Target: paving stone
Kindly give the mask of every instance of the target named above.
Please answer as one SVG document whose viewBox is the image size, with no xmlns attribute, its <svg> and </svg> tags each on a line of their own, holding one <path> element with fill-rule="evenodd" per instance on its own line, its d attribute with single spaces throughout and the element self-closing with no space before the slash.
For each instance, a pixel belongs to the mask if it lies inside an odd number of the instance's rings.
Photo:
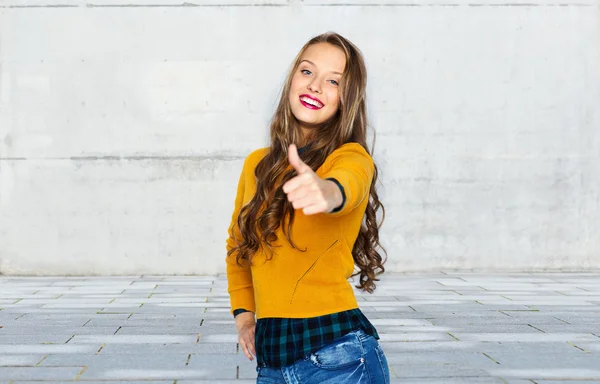
<svg viewBox="0 0 600 384">
<path fill-rule="evenodd" d="M 91 384 L 117 384 L 115 383 L 124 384 L 173 384 L 174 382 L 173 380 L 159 381 L 129 381 L 124 382 L 120 381 L 116 382 L 117 381 L 83 381 L 52 381 L 52 384 L 71 384 L 76 383 Z M 11 384 L 49 384 L 49 381 L 45 380 L 37 381 L 38 380 L 32 381 L 26 380 L 28 381 L 19 381 L 11 382 Z M 1 382 L 0 382 L 0 384 L 5 384 Z"/>
<path fill-rule="evenodd" d="M 408 306 L 389 307 L 381 306 L 373 306 L 369 307 L 365 307 L 361 309 L 365 313 L 366 313 L 370 311 L 379 312 L 393 312 L 397 314 L 398 312 L 403 313 L 409 313 L 414 312 L 414 309 L 413 309 Z"/>
<path fill-rule="evenodd" d="M 395 379 L 391 379 L 390 384 L 470 384 L 474 383 L 483 384 L 506 384 L 506 381 L 499 378 L 490 377 L 482 376 L 468 376 L 463 378 L 457 377 L 451 377 L 435 378 L 431 377 L 425 378 Z M 527 381 L 522 384 L 532 384 L 532 381 Z"/>
<path fill-rule="evenodd" d="M 425 377 L 429 378 L 452 377 L 458 376 L 459 377 L 486 377 L 491 376 L 487 371 L 483 369 L 462 364 L 463 363 L 449 363 L 445 362 L 441 363 L 431 362 L 420 364 L 389 364 L 389 367 L 393 375 L 398 378 L 421 378 Z"/>
<path fill-rule="evenodd" d="M 205 295 L 211 292 L 217 288 L 203 287 L 192 287 L 194 288 L 186 287 L 174 287 L 176 288 L 170 287 L 160 286 L 148 292 L 154 294 L 190 294 L 191 291 L 195 295 Z M 127 293 L 134 293 L 139 291 L 124 290 Z"/>
<path fill-rule="evenodd" d="M 209 335 L 201 336 L 200 338 L 200 342 L 211 343 L 218 343 L 229 342 L 236 343 L 238 339 L 238 337 L 237 333 L 232 333 L 228 334 Z"/>
<path fill-rule="evenodd" d="M 174 335 L 164 334 L 162 335 L 83 335 L 77 335 L 69 342 L 70 344 L 106 343 L 136 344 L 149 343 L 193 343 L 197 342 L 197 334 L 185 335 Z"/>
<path fill-rule="evenodd" d="M 4 304 L 0 306 L 3 312 L 6 313 L 15 313 L 21 311 L 21 312 L 25 311 L 25 313 L 29 311 L 39 310 L 41 306 L 40 304 L 35 304 L 27 305 L 21 304 L 17 303 L 9 304 Z"/>
<path fill-rule="evenodd" d="M 238 367 L 243 368 L 246 375 L 241 378 L 248 378 L 248 373 L 254 378 L 256 378 L 256 361 L 250 361 L 244 354 L 228 355 L 204 355 L 196 354 L 191 356 L 189 363 L 189 368 L 198 369 L 213 369 L 218 367 L 223 370 L 230 371 L 236 375 L 235 369 L 230 368 Z M 229 377 L 220 376 L 216 378 L 227 378 Z"/>
<path fill-rule="evenodd" d="M 5 327 L 0 334 L 5 335 L 46 335 L 50 333 L 54 333 L 59 334 L 72 336 L 73 335 L 113 335 L 119 328 L 115 326 L 111 327 L 93 327 L 71 326 L 62 326 L 64 325 L 56 326 L 47 325 L 41 326 L 38 325 L 34 326 L 22 327 L 12 325 L 14 326 Z M 2 336 L 0 336 L 0 343 L 2 340 Z"/>
<path fill-rule="evenodd" d="M 411 341 L 405 342 L 400 342 L 392 340 L 387 341 L 383 340 L 378 340 L 385 353 L 391 352 L 432 351 L 436 351 L 440 352 L 447 351 L 471 351 L 476 350 L 476 348 L 485 343 L 477 342 L 472 342 L 456 341 L 454 338 L 449 341 L 423 341 L 415 342 Z"/>
<path fill-rule="evenodd" d="M 401 318 L 422 319 L 424 320 L 431 317 L 431 315 L 424 313 L 418 313 L 408 307 L 408 310 L 386 311 L 388 312 L 382 311 L 371 312 L 367 315 L 369 320 L 376 319 L 395 319 L 401 317 Z M 367 312 L 363 309 L 360 310 L 364 313 Z"/>
<path fill-rule="evenodd" d="M 84 318 L 66 318 L 50 320 L 46 320 L 31 318 L 26 319 L 23 317 L 16 320 L 9 324 L 6 324 L 5 329 L 9 329 L 9 327 L 17 327 L 25 330 L 31 327 L 45 326 L 68 327 L 83 327 L 89 320 L 89 315 Z"/>
<path fill-rule="evenodd" d="M 510 341 L 523 342 L 553 342 L 562 341 L 566 342 L 589 341 L 596 341 L 597 338 L 591 334 L 581 333 L 565 333 L 551 334 L 538 332 L 538 333 L 494 333 L 465 333 L 457 332 L 452 334 L 460 340 L 469 341 L 487 341 L 506 342 Z"/>
<path fill-rule="evenodd" d="M 234 322 L 229 310 L 226 279 L 222 276 L 156 276 L 48 278 L 0 278 L 0 307 L 8 307 L 0 311 L 0 362 L 7 366 L 0 368 L 0 380 L 5 380 L 6 368 L 27 370 L 12 372 L 15 382 L 72 382 L 85 364 L 89 367 L 81 374 L 80 382 L 163 383 L 255 383 L 255 362 L 251 362 L 238 350 Z M 600 330 L 600 273 L 542 273 L 478 274 L 451 272 L 438 274 L 415 275 L 385 274 L 373 295 L 354 289 L 362 310 L 377 328 L 392 372 L 392 383 L 504 383 L 519 384 L 537 382 L 599 382 Z M 41 369 L 50 369 L 42 381 Z"/>
<path fill-rule="evenodd" d="M 556 283 L 553 275 L 545 277 L 543 276 L 545 275 L 517 274 L 489 275 L 470 274 L 466 275 L 461 274 L 460 278 L 465 281 L 478 284 L 501 283 Z"/>
<path fill-rule="evenodd" d="M 157 327 L 161 326 L 170 327 L 184 327 L 201 326 L 202 318 L 197 316 L 170 318 L 153 318 L 153 316 L 149 316 L 146 318 L 141 318 L 138 316 L 127 319 L 128 315 L 122 318 L 101 318 L 107 315 L 100 315 L 100 317 L 90 319 L 84 326 L 89 327 L 124 326 L 127 327 Z M 227 323 L 232 324 L 232 318 L 229 318 Z"/>
<path fill-rule="evenodd" d="M 493 356 L 500 354 L 510 354 L 520 358 L 526 359 L 529 356 L 535 356 L 539 354 L 561 354 L 565 355 L 585 353 L 576 347 L 579 347 L 579 343 L 559 342 L 544 342 L 540 343 L 530 342 L 525 343 L 517 342 L 479 342 L 481 343 L 476 343 L 474 348 L 478 351 Z"/>
<path fill-rule="evenodd" d="M 135 368 L 146 369 L 174 369 L 186 367 L 189 354 L 183 353 L 174 353 L 154 355 L 150 354 L 141 347 L 135 354 L 86 354 L 68 355 L 64 354 L 58 355 L 51 355 L 42 361 L 39 366 L 89 366 L 120 369 Z"/>
<path fill-rule="evenodd" d="M 101 299 L 81 298 L 77 298 L 67 299 L 62 297 L 60 298 L 50 299 L 44 298 L 40 298 L 24 299 L 14 304 L 21 305 L 42 305 L 42 307 L 47 307 L 50 305 L 66 305 L 65 308 L 78 308 L 77 305 L 81 305 L 81 308 L 85 308 L 86 306 L 95 305 L 101 307 L 105 305 L 109 305 L 113 299 L 109 298 Z"/>
<path fill-rule="evenodd" d="M 256 379 L 250 380 L 216 380 L 212 379 L 210 380 L 179 380 L 178 379 L 177 384 L 254 384 L 256 383 Z"/>
<path fill-rule="evenodd" d="M 183 313 L 179 311 L 174 312 L 173 310 L 167 312 L 153 313 L 134 313 L 126 320 L 131 321 L 175 321 L 179 320 L 184 321 L 190 321 L 191 319 L 216 318 L 233 320 L 233 315 L 228 315 L 226 316 L 222 314 L 218 316 L 213 316 L 208 314 L 201 311 L 194 311 L 190 313 Z"/>
<path fill-rule="evenodd" d="M 575 345 L 580 348 L 584 349 L 585 351 L 592 352 L 600 352 L 600 338 L 595 342 L 580 342 L 572 343 Z"/>
<path fill-rule="evenodd" d="M 106 312 L 110 312 L 110 309 L 125 308 L 129 308 L 131 304 L 122 304 L 114 303 L 110 304 L 108 303 L 104 304 L 94 303 L 65 303 L 53 302 L 51 303 L 42 305 L 39 309 L 87 309 L 94 308 L 98 311 Z"/>
<path fill-rule="evenodd" d="M 14 303 L 15 301 L 23 299 L 47 299 L 49 300 L 57 298 L 61 296 L 60 294 L 52 293 L 39 293 L 35 294 L 31 293 L 15 292 L 11 293 L 7 292 L 0 292 L 0 300 L 10 301 L 10 303 Z"/>
<path fill-rule="evenodd" d="M 256 382 L 257 373 L 256 368 L 256 364 L 253 360 L 253 362 L 244 362 L 244 363 L 237 366 L 238 372 L 238 377 L 241 379 L 254 379 L 254 382 Z M 248 359 L 245 357 L 244 355 L 244 359 Z"/>
<path fill-rule="evenodd" d="M 577 325 L 575 324 L 586 325 L 590 324 L 593 325 L 598 325 L 600 317 L 600 312 L 583 312 L 585 313 L 577 312 L 567 312 L 569 313 L 561 312 L 552 312 L 551 314 L 553 317 L 570 324 Z"/>
<path fill-rule="evenodd" d="M 526 355 L 517 355 L 503 351 L 490 352 L 488 356 L 499 363 L 501 367 L 505 368 L 528 369 L 534 369 L 543 370 L 547 367 L 566 369 L 600 369 L 600 355 L 585 353 L 574 348 L 570 353 L 540 352 L 536 354 Z"/>
<path fill-rule="evenodd" d="M 223 363 L 204 369 L 192 369 L 188 367 L 181 369 L 144 369 L 134 368 L 116 369 L 108 367 L 91 367 L 82 374 L 80 380 L 85 381 L 92 379 L 95 380 L 142 380 L 146 379 L 159 380 L 171 380 L 192 379 L 235 379 L 237 374 L 235 368 Z"/>
<path fill-rule="evenodd" d="M 439 312 L 428 316 L 427 318 L 433 318 L 440 319 L 438 318 L 449 319 L 460 319 L 466 322 L 483 321 L 487 321 L 490 319 L 494 319 L 507 320 L 512 317 L 506 313 L 514 313 L 512 312 L 507 312 L 481 306 L 478 310 L 474 310 L 469 312 L 452 311 L 446 312 Z M 535 311 L 527 308 L 525 311 L 517 311 L 518 313 L 525 312 L 530 313 Z"/>
<path fill-rule="evenodd" d="M 216 342 L 210 343 L 203 343 L 202 342 L 195 344 L 109 344 L 104 345 L 100 353 L 103 354 L 134 354 L 143 351 L 148 354 L 173 354 L 180 353 L 203 354 L 233 354 L 237 353 L 237 343 L 220 343 Z"/>
<path fill-rule="evenodd" d="M 467 366 L 482 368 L 492 368 L 496 367 L 497 363 L 482 353 L 476 352 L 459 351 L 459 350 L 441 352 L 437 351 L 417 352 L 413 351 L 409 352 L 393 352 L 384 350 L 389 365 L 425 365 L 430 363 L 435 364 L 457 364 Z"/>
<path fill-rule="evenodd" d="M 434 332 L 428 333 L 420 332 L 422 333 L 412 332 L 409 333 L 403 332 L 399 333 L 380 333 L 379 335 L 382 341 L 410 342 L 421 341 L 436 341 L 453 340 L 453 337 L 445 333 L 440 333 Z"/>
<path fill-rule="evenodd" d="M 435 329 L 439 331 L 449 332 L 456 336 L 457 333 L 500 333 L 504 334 L 509 333 L 517 333 L 521 334 L 528 333 L 544 333 L 539 330 L 526 324 L 490 324 L 488 325 L 480 323 L 478 324 L 456 324 L 448 326 L 436 326 Z"/>
<path fill-rule="evenodd" d="M 145 303 L 145 305 L 152 304 L 177 303 L 182 303 L 209 304 L 207 300 L 209 297 L 201 297 L 197 295 L 190 297 L 185 298 L 172 296 L 173 297 L 165 297 L 156 295 L 152 295 L 152 297 L 128 297 L 118 298 L 114 299 L 114 303 L 119 303 L 138 304 Z M 224 305 L 228 305 L 228 303 L 211 300 L 211 303 L 220 303 Z"/>
<path fill-rule="evenodd" d="M 118 333 L 120 335 L 156 335 L 167 334 L 171 335 L 184 334 L 199 334 L 203 335 L 208 332 L 210 334 L 209 330 L 197 324 L 198 325 L 178 326 L 166 326 L 162 327 L 152 326 L 123 326 L 119 328 Z M 235 327 L 233 327 L 233 331 L 235 331 Z M 232 327 L 229 327 L 230 332 Z"/>
<path fill-rule="evenodd" d="M 503 377 L 512 377 L 519 378 L 526 377 L 535 380 L 537 383 L 537 379 L 557 380 L 586 379 L 588 382 L 592 380 L 600 382 L 600 369 L 561 368 L 546 367 L 543 369 L 536 368 L 520 369 L 502 368 L 498 369 L 491 369 L 488 371 L 491 375 Z"/>
<path fill-rule="evenodd" d="M 0 367 L 0 375 L 3 379 L 14 380 L 74 380 L 81 371 L 82 371 L 83 367 Z"/>
<path fill-rule="evenodd" d="M 507 384 L 530 384 L 534 383 L 534 382 L 530 380 L 520 379 L 507 379 L 503 378 L 503 382 Z"/>
<path fill-rule="evenodd" d="M 226 309 L 226 311 L 229 311 L 229 303 L 217 302 L 171 302 L 167 301 L 165 302 L 145 300 L 143 303 L 144 308 L 162 308 L 177 307 L 178 309 L 183 308 L 192 308 L 190 309 L 198 308 L 195 310 L 202 310 L 206 309 L 213 310 L 220 308 Z M 117 305 L 115 303 L 110 305 Z M 108 305 L 107 308 L 111 308 Z"/>
<path fill-rule="evenodd" d="M 28 308 L 5 308 L 2 310 L 7 312 L 5 313 L 22 314 L 33 314 L 37 315 L 42 314 L 57 314 L 68 315 L 73 314 L 77 315 L 86 314 L 89 316 L 100 313 L 97 309 L 93 308 Z M 120 313 L 132 313 L 123 311 Z"/>
<path fill-rule="evenodd" d="M 596 324 L 589 324 L 581 325 L 560 323 L 552 324 L 540 324 L 536 322 L 531 322 L 535 327 L 540 329 L 547 333 L 591 333 L 595 332 L 600 331 L 600 323 Z"/>
<path fill-rule="evenodd" d="M 439 312 L 448 313 L 464 313 L 466 314 L 481 311 L 519 310 L 531 311 L 532 309 L 524 305 L 515 305 L 509 302 L 501 305 L 484 305 L 473 302 L 472 304 L 441 305 L 428 305 L 416 304 L 411 306 L 416 312 L 420 312 L 437 315 Z"/>
<path fill-rule="evenodd" d="M 216 298 L 221 298 L 225 301 L 229 301 L 229 296 L 224 295 L 220 292 L 215 292 L 210 289 L 206 289 L 201 291 L 201 292 L 197 289 L 192 289 L 191 292 L 184 292 L 180 291 L 178 292 L 167 292 L 163 293 L 153 290 L 149 296 L 152 298 L 160 298 L 164 299 L 169 298 L 187 298 L 196 299 L 196 298 L 213 300 Z M 126 296 L 120 295 L 126 297 Z"/>
<path fill-rule="evenodd" d="M 65 334 L 59 335 L 55 334 L 21 335 L 4 335 L 0 333 L 0 344 L 64 344 L 72 338 L 73 334 Z"/>
<path fill-rule="evenodd" d="M 546 312 L 550 313 L 559 310 L 566 311 L 574 313 L 579 312 L 587 316 L 589 316 L 584 313 L 589 312 L 593 315 L 597 313 L 600 306 L 591 304 L 587 305 L 551 305 L 543 304 L 545 305 L 537 304 L 533 305 L 527 305 L 527 306 L 538 311 L 542 312 Z"/>
<path fill-rule="evenodd" d="M 186 306 L 179 307 L 176 305 L 172 306 L 158 305 L 145 305 L 143 306 L 127 306 L 111 307 L 113 308 L 106 307 L 100 311 L 97 311 L 98 314 L 114 314 L 118 313 L 125 314 L 139 314 L 152 316 L 162 314 L 171 314 L 174 312 L 174 308 L 177 308 L 177 312 L 181 315 L 189 316 L 194 315 L 206 317 L 206 312 L 217 310 L 222 308 L 215 308 Z M 221 312 L 228 313 L 230 308 L 223 308 Z"/>
<path fill-rule="evenodd" d="M 153 294 L 149 293 L 135 291 L 130 293 L 126 292 L 118 292 L 113 294 L 105 293 L 92 293 L 88 294 L 82 293 L 74 293 L 76 294 L 69 293 L 61 294 L 59 299 L 105 299 L 110 300 L 122 298 L 131 299 L 139 298 L 140 299 L 146 299 Z"/>
<path fill-rule="evenodd" d="M 101 344 L 83 344 L 77 345 L 60 343 L 58 344 L 15 344 L 11 345 L 7 344 L 0 344 L 0 355 L 11 354 L 46 354 L 50 353 L 57 354 L 63 353 L 67 354 L 88 353 L 96 352 L 99 348 Z"/>
<path fill-rule="evenodd" d="M 418 319 L 403 319 L 371 319 L 370 322 L 377 328 L 383 326 L 427 326 L 429 327 L 433 325 L 428 320 Z"/>
<path fill-rule="evenodd" d="M 403 333 L 410 333 L 415 332 L 419 333 L 428 332 L 445 333 L 453 329 L 449 327 L 442 327 L 430 325 L 428 326 L 393 326 L 377 325 L 376 328 L 379 334 L 386 333 L 384 334 Z"/>
<path fill-rule="evenodd" d="M 596 383 L 600 381 L 593 380 L 595 381 L 587 380 L 536 380 L 535 382 L 538 384 L 585 384 Z M 530 380 L 528 384 L 532 382 Z"/>
<path fill-rule="evenodd" d="M 32 355 L 13 354 L 15 355 L 5 354 L 0 354 L 0 367 L 10 367 L 29 366 L 33 366 L 42 360 L 46 356 L 42 354 Z"/>
<path fill-rule="evenodd" d="M 28 322 L 40 322 L 40 326 L 51 321 L 53 325 L 57 321 L 82 321 L 82 324 L 91 319 L 120 319 L 125 320 L 131 315 L 127 314 L 101 314 L 103 315 L 95 314 L 91 315 L 84 313 L 79 314 L 75 313 L 69 314 L 69 316 L 65 316 L 64 313 L 51 313 L 47 314 L 41 313 L 28 313 L 19 318 L 19 321 Z"/>
<path fill-rule="evenodd" d="M 517 325 L 527 324 L 527 321 L 521 321 L 517 319 L 513 319 L 507 316 L 504 316 L 500 318 L 494 317 L 467 317 L 462 316 L 460 317 L 428 317 L 427 321 L 432 325 L 443 327 L 464 326 L 468 326 L 472 325 L 475 326 L 489 324 L 490 326 Z M 554 319 L 554 323 L 562 323 L 558 320 Z"/>
</svg>

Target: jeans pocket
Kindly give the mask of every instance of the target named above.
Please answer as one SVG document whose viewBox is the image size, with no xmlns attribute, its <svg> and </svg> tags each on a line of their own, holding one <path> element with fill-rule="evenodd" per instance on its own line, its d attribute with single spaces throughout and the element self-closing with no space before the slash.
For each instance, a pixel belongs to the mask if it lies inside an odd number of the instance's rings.
<svg viewBox="0 0 600 384">
<path fill-rule="evenodd" d="M 351 366 L 357 366 L 364 363 L 363 349 L 360 342 L 354 334 L 349 334 L 311 354 L 308 359 L 312 364 L 319 368 L 329 370 L 334 370 L 347 368 Z"/>
</svg>

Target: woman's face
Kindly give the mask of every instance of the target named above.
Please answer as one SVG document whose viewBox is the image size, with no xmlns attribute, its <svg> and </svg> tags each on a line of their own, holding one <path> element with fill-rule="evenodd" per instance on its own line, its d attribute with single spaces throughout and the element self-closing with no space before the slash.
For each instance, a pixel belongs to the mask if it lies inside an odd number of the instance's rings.
<svg viewBox="0 0 600 384">
<path fill-rule="evenodd" d="M 300 64 L 292 78 L 289 97 L 292 113 L 298 121 L 305 137 L 309 132 L 335 115 L 339 108 L 339 86 L 346 63 L 345 53 L 339 48 L 327 43 L 316 43 L 307 48 L 300 59 Z"/>
</svg>

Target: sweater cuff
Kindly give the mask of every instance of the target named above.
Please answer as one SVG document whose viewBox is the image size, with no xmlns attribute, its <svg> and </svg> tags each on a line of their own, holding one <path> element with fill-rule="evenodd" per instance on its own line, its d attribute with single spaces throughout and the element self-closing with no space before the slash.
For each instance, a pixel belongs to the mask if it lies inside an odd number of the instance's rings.
<svg viewBox="0 0 600 384">
<path fill-rule="evenodd" d="M 328 178 L 325 180 L 329 180 L 334 182 L 339 188 L 341 192 L 342 196 L 342 203 L 337 207 L 333 210 L 328 213 L 333 213 L 338 212 L 344 207 L 346 200 L 346 196 L 344 188 L 338 180 L 334 178 Z"/>
<path fill-rule="evenodd" d="M 252 286 L 234 290 L 229 292 L 230 294 L 230 313 L 233 314 L 233 309 L 239 309 L 243 308 L 251 312 L 255 312 L 255 304 L 253 287 Z"/>
</svg>

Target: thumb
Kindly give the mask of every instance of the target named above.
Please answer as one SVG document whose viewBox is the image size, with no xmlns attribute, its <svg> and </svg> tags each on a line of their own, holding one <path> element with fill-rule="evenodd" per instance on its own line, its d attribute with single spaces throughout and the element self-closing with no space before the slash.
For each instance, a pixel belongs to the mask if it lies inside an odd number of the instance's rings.
<svg viewBox="0 0 600 384">
<path fill-rule="evenodd" d="M 291 144 L 288 149 L 288 156 L 289 162 L 292 166 L 297 172 L 299 174 L 305 173 L 309 170 L 311 170 L 309 166 L 304 163 L 300 158 L 295 144 Z"/>
</svg>

